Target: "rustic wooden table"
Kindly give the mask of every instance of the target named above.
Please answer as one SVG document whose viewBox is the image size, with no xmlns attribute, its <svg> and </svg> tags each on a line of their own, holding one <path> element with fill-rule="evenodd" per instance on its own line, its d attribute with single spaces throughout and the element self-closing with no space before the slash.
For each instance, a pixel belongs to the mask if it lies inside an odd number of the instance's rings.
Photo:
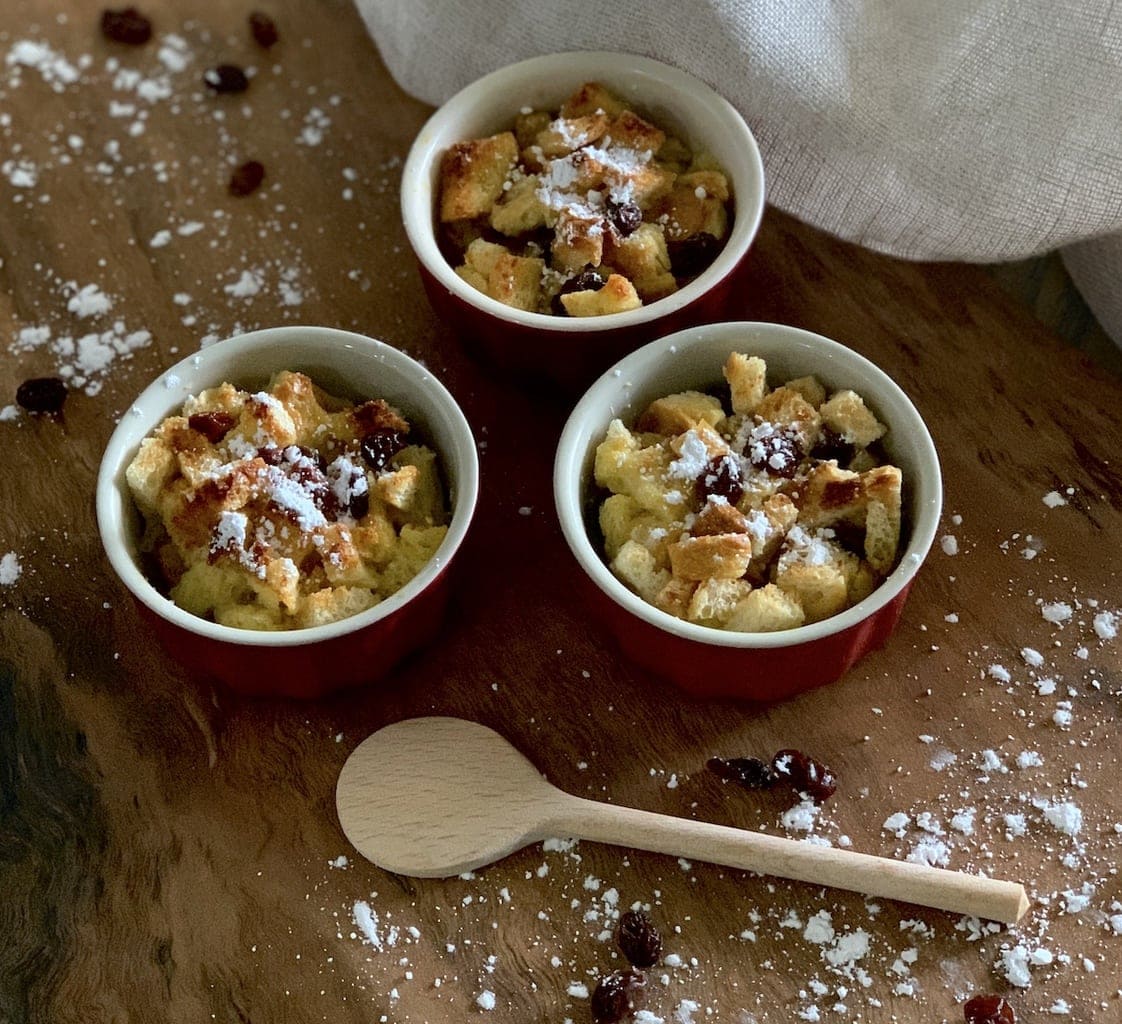
<svg viewBox="0 0 1122 1024">
<path fill-rule="evenodd" d="M 929 423 L 943 459 L 947 500 L 943 528 L 894 639 L 837 684 L 774 708 L 695 702 L 624 663 L 576 597 L 577 572 L 553 516 L 549 470 L 566 403 L 497 381 L 428 310 L 399 221 L 396 199 L 402 156 L 429 111 L 397 90 L 347 2 L 270 2 L 282 39 L 267 53 L 249 39 L 246 4 L 151 2 L 155 38 L 135 49 L 102 40 L 91 4 L 8 0 L 0 24 L 0 935 L 0 1022 L 201 1021 L 590 1021 L 587 992 L 622 960 L 606 936 L 619 909 L 643 903 L 664 935 L 666 958 L 653 970 L 647 1022 L 958 1021 L 970 992 L 1006 992 L 1024 1022 L 1068 1012 L 1072 1021 L 1120 1021 L 1122 794 L 1117 731 L 1122 643 L 1111 637 L 1122 598 L 1116 563 L 1122 539 L 1122 384 L 1059 343 L 976 267 L 902 264 L 831 239 L 769 210 L 741 316 L 788 321 L 830 335 L 875 359 L 909 391 Z M 117 418 L 146 383 L 205 339 L 281 322 L 330 324 L 378 336 L 424 360 L 459 397 L 480 442 L 483 498 L 455 580 L 455 605 L 439 643 L 409 661 L 388 685 L 309 704 L 241 699 L 187 676 L 156 647 L 101 555 L 91 498 L 100 454 Z M 469 877 L 427 882 L 385 874 L 351 851 L 334 816 L 334 782 L 349 751 L 379 725 L 424 713 L 457 714 L 496 727 L 529 754 L 555 784 L 581 795 L 783 835 L 784 797 L 726 788 L 703 767 L 708 756 L 762 754 L 797 744 L 835 767 L 842 786 L 804 838 L 897 857 L 917 856 L 1025 882 L 1035 902 L 1018 929 L 589 843 L 540 844 Z M 61 372 L 74 383 L 61 418 L 30 416 L 11 404 L 23 378 Z M 243 96 L 213 96 L 201 83 L 202 70 L 225 61 L 257 70 Z M 231 167 L 252 157 L 266 165 L 265 187 L 242 200 L 225 192 Z"/>
</svg>

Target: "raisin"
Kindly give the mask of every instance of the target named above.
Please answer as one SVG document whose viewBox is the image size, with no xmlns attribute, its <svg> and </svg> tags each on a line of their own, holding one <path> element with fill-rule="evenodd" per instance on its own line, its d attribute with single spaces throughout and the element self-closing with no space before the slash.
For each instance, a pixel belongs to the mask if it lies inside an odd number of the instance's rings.
<svg viewBox="0 0 1122 1024">
<path fill-rule="evenodd" d="M 618 201 L 608 197 L 605 206 L 608 221 L 623 238 L 630 235 L 639 227 L 643 220 L 642 212 L 639 206 L 633 202 L 627 201 Z"/>
<path fill-rule="evenodd" d="M 743 494 L 739 460 L 734 456 L 727 454 L 711 458 L 706 467 L 695 481 L 695 489 L 699 502 L 705 503 L 712 494 L 722 497 L 731 505 L 736 506 Z"/>
<path fill-rule="evenodd" d="M 250 160 L 239 165 L 232 173 L 229 180 L 228 190 L 231 195 L 238 197 L 243 197 L 251 194 L 259 188 L 265 178 L 265 167 L 260 161 Z"/>
<path fill-rule="evenodd" d="M 363 491 L 359 493 L 352 491 L 349 496 L 348 501 L 348 512 L 350 516 L 356 520 L 361 520 L 368 514 L 370 501 L 369 491 Z"/>
<path fill-rule="evenodd" d="M 252 11 L 248 17 L 248 22 L 251 34 L 256 43 L 266 49 L 271 48 L 277 42 L 279 37 L 276 25 L 272 18 L 266 13 L 258 11 Z"/>
<path fill-rule="evenodd" d="M 661 956 L 662 944 L 661 936 L 647 914 L 641 911 L 630 910 L 621 915 L 617 931 L 617 945 L 623 954 L 634 967 L 641 968 L 649 967 L 655 964 Z"/>
<path fill-rule="evenodd" d="M 614 971 L 600 979 L 593 992 L 590 1000 L 592 1019 L 597 1024 L 616 1024 L 631 1017 L 646 1004 L 646 977 L 641 971 L 631 970 Z"/>
<path fill-rule="evenodd" d="M 206 85 L 217 93 L 240 93 L 246 91 L 249 85 L 249 81 L 243 69 L 237 65 L 227 64 L 222 64 L 204 71 L 203 80 Z"/>
<path fill-rule="evenodd" d="M 707 768 L 726 781 L 730 781 L 749 789 L 771 788 L 777 781 L 777 776 L 770 764 L 758 758 L 750 757 L 725 759 L 714 756 L 707 761 Z"/>
<path fill-rule="evenodd" d="M 852 459 L 856 451 L 856 447 L 831 428 L 823 425 L 818 439 L 811 452 L 812 457 L 825 461 L 834 460 L 841 466 L 848 464 Z"/>
<path fill-rule="evenodd" d="M 192 414 L 188 418 L 188 424 L 190 428 L 204 435 L 210 443 L 214 444 L 220 441 L 236 423 L 236 417 L 226 411 L 216 410 Z"/>
<path fill-rule="evenodd" d="M 133 6 L 117 10 L 105 9 L 101 14 L 101 32 L 109 40 L 130 45 L 141 45 L 149 41 L 152 34 L 152 23 Z"/>
<path fill-rule="evenodd" d="M 361 454 L 368 466 L 376 472 L 380 472 L 395 454 L 403 449 L 406 445 L 406 437 L 399 431 L 392 428 L 379 428 L 365 435 L 361 442 Z"/>
<path fill-rule="evenodd" d="M 746 446 L 745 453 L 754 468 L 761 470 L 772 476 L 790 479 L 795 475 L 802 456 L 801 447 L 797 436 L 793 429 L 765 422 L 753 429 Z"/>
<path fill-rule="evenodd" d="M 283 453 L 281 449 L 275 446 L 269 445 L 257 449 L 257 457 L 268 465 L 273 466 L 279 465 L 283 457 Z"/>
<path fill-rule="evenodd" d="M 39 377 L 26 380 L 18 386 L 16 393 L 16 403 L 29 412 L 40 413 L 57 413 L 61 411 L 68 392 L 65 384 L 59 377 Z"/>
<path fill-rule="evenodd" d="M 1016 1024 L 1016 1019 L 1012 1006 L 1001 996 L 990 994 L 983 994 L 971 998 L 964 1006 L 964 1019 L 967 1024 Z"/>
<path fill-rule="evenodd" d="M 552 310 L 555 315 L 567 315 L 567 311 L 561 300 L 562 295 L 580 291 L 597 291 L 605 284 L 605 279 L 595 270 L 587 266 L 583 271 L 565 281 L 552 301 Z"/>
<path fill-rule="evenodd" d="M 772 759 L 772 768 L 778 777 L 789 780 L 796 789 L 810 797 L 816 803 L 822 803 L 834 794 L 837 788 L 837 780 L 832 770 L 822 763 L 795 749 L 785 749 L 777 752 Z"/>
<path fill-rule="evenodd" d="M 710 266 L 720 251 L 721 245 L 716 237 L 705 231 L 678 241 L 668 242 L 668 250 L 674 275 L 678 277 L 695 277 Z"/>
</svg>

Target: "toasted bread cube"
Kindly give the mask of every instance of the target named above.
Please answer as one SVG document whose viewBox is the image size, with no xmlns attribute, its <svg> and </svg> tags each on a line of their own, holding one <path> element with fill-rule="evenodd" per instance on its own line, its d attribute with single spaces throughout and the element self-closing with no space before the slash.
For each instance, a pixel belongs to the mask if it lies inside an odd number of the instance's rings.
<svg viewBox="0 0 1122 1024">
<path fill-rule="evenodd" d="M 670 530 L 665 508 L 653 510 L 645 508 L 629 495 L 618 494 L 611 496 L 601 505 L 599 519 L 605 550 L 610 561 L 628 540 L 638 541 L 651 552 L 660 566 L 665 567 L 669 565 L 666 549 L 672 534 L 676 537 L 678 530 Z"/>
<path fill-rule="evenodd" d="M 650 603 L 654 603 L 658 595 L 670 580 L 670 571 L 658 567 L 654 557 L 644 546 L 634 541 L 627 541 L 610 563 L 610 567 L 617 577 L 642 598 Z"/>
<path fill-rule="evenodd" d="M 378 590 L 384 597 L 395 593 L 418 573 L 421 569 L 435 554 L 447 533 L 447 527 L 443 525 L 425 526 L 407 524 L 402 527 L 391 559 L 379 575 Z"/>
<path fill-rule="evenodd" d="M 822 405 L 826 398 L 826 392 L 824 387 L 814 375 L 807 375 L 787 382 L 784 386 L 788 389 L 796 392 L 810 405 L 817 409 Z"/>
<path fill-rule="evenodd" d="M 618 494 L 630 495 L 641 508 L 656 513 L 666 523 L 676 518 L 674 505 L 681 505 L 684 513 L 684 497 L 679 493 L 675 502 L 673 492 L 667 492 L 664 483 L 671 455 L 659 445 L 641 447 L 638 439 L 618 419 L 611 422 L 605 437 L 596 450 L 593 474 L 598 485 Z"/>
<path fill-rule="evenodd" d="M 574 93 L 563 102 L 560 109 L 560 115 L 567 118 L 590 115 L 601 111 L 614 118 L 625 110 L 625 104 L 599 82 L 585 82 Z"/>
<path fill-rule="evenodd" d="M 797 601 L 774 584 L 770 583 L 760 588 L 754 589 L 738 603 L 725 623 L 725 629 L 743 632 L 773 632 L 797 627 L 805 623 L 805 613 Z"/>
<path fill-rule="evenodd" d="M 632 530 L 638 517 L 643 510 L 630 495 L 613 493 L 601 503 L 598 514 L 600 529 L 604 539 L 606 552 L 610 560 L 630 537 Z"/>
<path fill-rule="evenodd" d="M 714 428 L 724 417 L 720 402 L 716 397 L 697 391 L 689 390 L 660 398 L 653 401 L 637 420 L 638 430 L 670 436 L 681 434 L 703 424 Z M 727 451 L 727 445 L 722 445 Z"/>
<path fill-rule="evenodd" d="M 710 578 L 697 584 L 685 613 L 685 617 L 690 621 L 713 626 L 723 626 L 731 615 L 736 606 L 751 592 L 752 586 L 745 579 L 724 579 Z"/>
<path fill-rule="evenodd" d="M 726 203 L 730 197 L 728 182 L 723 172 L 719 170 L 692 170 L 679 176 L 676 182 L 676 187 L 687 188 L 692 188 L 697 198 L 702 198 L 700 192 L 723 203 Z"/>
<path fill-rule="evenodd" d="M 621 312 L 640 307 L 643 303 L 631 283 L 623 276 L 613 273 L 599 290 L 594 291 L 590 290 L 572 292 L 561 296 L 561 301 L 568 315 L 576 317 L 604 315 L 612 313 Z"/>
<path fill-rule="evenodd" d="M 703 186 L 682 184 L 680 177 L 667 194 L 660 198 L 652 209 L 663 224 L 668 241 L 680 241 L 705 233 L 719 240 L 726 236 L 728 228 L 728 217 L 725 202 L 709 194 Z"/>
<path fill-rule="evenodd" d="M 706 151 L 701 151 L 693 154 L 687 172 L 710 171 L 720 171 L 723 173 L 721 165 L 717 158 L 713 154 Z"/>
<path fill-rule="evenodd" d="M 611 120 L 605 112 L 598 112 L 574 117 L 560 117 L 552 121 L 536 135 L 533 143 L 546 160 L 559 158 L 598 141 L 608 132 Z"/>
<path fill-rule="evenodd" d="M 384 566 L 391 557 L 396 540 L 396 531 L 388 515 L 386 507 L 379 501 L 372 500 L 367 515 L 355 526 L 351 528 L 351 534 L 357 552 L 364 562 L 376 566 Z"/>
<path fill-rule="evenodd" d="M 802 487 L 798 501 L 799 507 L 798 522 L 808 529 L 823 527 L 842 520 L 863 523 L 867 503 L 860 475 L 837 467 L 832 461 L 817 464 L 809 473 Z"/>
<path fill-rule="evenodd" d="M 885 576 L 890 572 L 896 560 L 901 528 L 901 495 L 902 479 L 900 470 L 894 466 L 881 466 L 860 475 L 867 504 L 865 519 L 865 554 L 869 564 L 875 572 Z"/>
<path fill-rule="evenodd" d="M 516 116 L 513 129 L 517 144 L 521 151 L 533 144 L 539 132 L 547 128 L 553 119 L 549 112 L 542 110 L 531 110 L 522 112 Z"/>
<path fill-rule="evenodd" d="M 753 557 L 749 565 L 748 576 L 762 583 L 769 567 L 787 534 L 797 521 L 798 509 L 786 494 L 775 494 L 765 500 L 762 508 L 748 510 L 745 514 L 745 522 L 753 541 Z"/>
<path fill-rule="evenodd" d="M 481 277 L 486 286 L 480 290 L 504 304 L 533 312 L 539 308 L 544 261 L 536 257 L 522 257 L 514 255 L 502 245 L 479 239 L 470 245 L 465 255 L 465 264 L 455 271 L 476 288 Z"/>
<path fill-rule="evenodd" d="M 787 563 L 776 575 L 775 584 L 798 601 L 804 612 L 807 622 L 815 622 L 841 612 L 847 605 L 848 590 L 846 578 L 840 561 L 820 564 L 798 561 Z"/>
<path fill-rule="evenodd" d="M 556 214 L 542 202 L 539 195 L 540 181 L 536 175 L 529 175 L 519 179 L 503 192 L 499 200 L 491 210 L 490 223 L 494 229 L 507 236 L 518 236 L 555 223 Z"/>
<path fill-rule="evenodd" d="M 668 550 L 673 575 L 679 578 L 699 581 L 711 578 L 736 579 L 743 576 L 751 559 L 752 545 L 750 536 L 746 534 L 724 534 L 697 537 L 687 536 L 669 545 Z"/>
<path fill-rule="evenodd" d="M 135 501 L 142 512 L 149 513 L 155 510 L 161 491 L 178 471 L 176 455 L 162 437 L 154 436 L 143 439 L 136 454 L 126 470 L 126 479 Z"/>
<path fill-rule="evenodd" d="M 609 235 L 604 260 L 632 281 L 637 292 L 645 302 L 653 301 L 677 290 L 677 283 L 670 269 L 670 259 L 663 233 L 658 225 L 644 221 L 628 237 L 622 238 Z"/>
<path fill-rule="evenodd" d="M 685 172 L 693 159 L 693 155 L 687 144 L 677 136 L 667 135 L 656 154 L 658 161 L 677 173 Z"/>
<path fill-rule="evenodd" d="M 725 378 L 730 387 L 733 412 L 742 415 L 751 415 L 763 399 L 767 391 L 766 374 L 767 370 L 765 361 L 757 356 L 750 357 L 734 352 L 728 356 L 723 370 Z"/>
<path fill-rule="evenodd" d="M 631 110 L 624 110 L 612 121 L 608 130 L 612 146 L 622 147 L 642 152 L 656 153 L 666 140 L 666 133 Z"/>
<path fill-rule="evenodd" d="M 575 274 L 587 266 L 598 267 L 602 261 L 604 242 L 603 220 L 598 214 L 579 212 L 571 208 L 563 208 L 557 219 L 554 236 L 551 246 L 552 265 L 555 270 Z"/>
<path fill-rule="evenodd" d="M 437 455 L 433 449 L 420 445 L 408 445 L 393 457 L 392 463 L 399 471 L 414 470 L 416 475 L 412 478 L 408 500 L 402 503 L 387 502 L 400 511 L 400 521 L 420 526 L 429 526 L 443 523 L 446 519 L 444 493 L 440 478 Z M 380 484 L 383 478 L 379 477 L 376 483 Z"/>
<path fill-rule="evenodd" d="M 823 425 L 830 428 L 845 441 L 860 448 L 866 447 L 884 435 L 886 427 L 877 420 L 859 395 L 850 390 L 844 390 L 836 392 L 819 410 Z"/>
<path fill-rule="evenodd" d="M 710 496 L 705 505 L 697 515 L 690 530 L 692 537 L 736 533 L 750 533 L 749 522 L 741 511 L 724 500 L 714 500 L 714 496 Z"/>
<path fill-rule="evenodd" d="M 342 587 L 326 588 L 307 594 L 301 604 L 295 620 L 300 627 L 309 627 L 327 624 L 358 613 L 376 605 L 380 600 L 379 596 L 366 587 Z"/>
<path fill-rule="evenodd" d="M 818 439 L 821 422 L 817 409 L 803 398 L 799 392 L 783 385 L 764 397 L 754 410 L 754 415 L 763 421 L 793 428 L 803 451 L 809 451 Z"/>
<path fill-rule="evenodd" d="M 655 597 L 654 604 L 660 609 L 678 618 L 684 618 L 694 593 L 698 585 L 695 581 L 672 577 Z"/>
<path fill-rule="evenodd" d="M 870 595 L 877 586 L 878 578 L 866 561 L 851 555 L 845 567 L 848 605 L 851 606 L 863 600 Z"/>
<path fill-rule="evenodd" d="M 466 141 L 452 145 L 444 155 L 441 165 L 441 185 L 440 218 L 444 222 L 486 216 L 502 192 L 503 185 L 518 159 L 519 149 L 513 133 L 508 131 L 486 138 Z"/>
<path fill-rule="evenodd" d="M 677 176 L 673 170 L 653 162 L 640 163 L 633 165 L 629 162 L 621 166 L 610 164 L 604 166 L 602 174 L 603 182 L 610 188 L 628 190 L 633 201 L 645 212 L 655 210 L 660 202 L 672 192 Z"/>
</svg>

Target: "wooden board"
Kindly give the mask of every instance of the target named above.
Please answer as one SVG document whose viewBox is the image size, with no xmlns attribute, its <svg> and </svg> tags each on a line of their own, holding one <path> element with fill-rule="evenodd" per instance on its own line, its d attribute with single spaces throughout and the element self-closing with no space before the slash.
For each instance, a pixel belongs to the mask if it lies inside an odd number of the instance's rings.
<svg viewBox="0 0 1122 1024">
<path fill-rule="evenodd" d="M 653 970 L 649 1008 L 657 1017 L 757 1024 L 804 1019 L 957 1021 L 970 991 L 1007 991 L 1025 1021 L 1067 1004 L 1075 1021 L 1116 1017 L 1122 886 L 1113 868 L 1122 849 L 1117 729 L 1121 646 L 1095 634 L 1094 615 L 1122 604 L 1116 562 L 1122 540 L 1121 385 L 1055 341 L 975 267 L 905 264 L 830 239 L 773 210 L 764 219 L 741 316 L 786 321 L 829 335 L 874 359 L 906 388 L 929 423 L 944 462 L 947 537 L 924 567 L 896 637 L 838 684 L 774 708 L 696 702 L 623 662 L 579 598 L 578 574 L 552 514 L 551 459 L 567 403 L 508 383 L 472 360 L 426 305 L 396 210 L 401 160 L 428 111 L 394 86 L 348 3 L 270 3 L 283 38 L 269 55 L 255 49 L 244 26 L 248 5 L 149 3 L 158 37 L 138 51 L 104 43 L 85 4 L 8 3 L 0 27 L 0 133 L 9 165 L 0 180 L 0 409 L 23 379 L 77 363 L 50 349 L 60 338 L 152 332 L 129 356 L 114 352 L 96 394 L 72 393 L 61 420 L 23 416 L 1 423 L 0 556 L 13 551 L 23 571 L 0 591 L 0 1020 L 455 1021 L 478 1014 L 508 1021 L 589 1021 L 586 989 L 623 962 L 606 934 L 619 908 L 648 904 L 671 958 Z M 91 509 L 98 459 L 116 418 L 149 380 L 210 336 L 281 322 L 330 324 L 373 334 L 424 360 L 458 396 L 480 440 L 483 498 L 456 576 L 454 607 L 439 643 L 405 664 L 388 685 L 309 704 L 243 700 L 187 676 L 156 647 L 102 556 Z M 780 834 L 789 799 L 725 787 L 703 767 L 708 756 L 763 755 L 796 744 L 835 767 L 842 784 L 813 827 L 817 839 L 900 858 L 923 848 L 957 868 L 1021 879 L 1036 902 L 1018 931 L 989 931 L 951 916 L 590 843 L 538 845 L 470 878 L 426 882 L 385 874 L 354 855 L 334 818 L 334 782 L 349 751 L 378 726 L 417 714 L 454 714 L 492 725 L 528 754 L 553 783 L 578 795 Z M 257 65 L 244 97 L 212 97 L 201 84 L 202 70 L 222 61 Z M 244 200 L 225 194 L 230 167 L 253 156 L 266 164 L 265 189 Z M 1036 954 L 1029 989 L 1012 988 L 995 962 L 1014 947 Z M 1041 607 L 1064 602 L 1073 614 L 1062 626 L 1046 622 Z M 881 827 L 897 811 L 910 816 L 901 838 Z"/>
</svg>

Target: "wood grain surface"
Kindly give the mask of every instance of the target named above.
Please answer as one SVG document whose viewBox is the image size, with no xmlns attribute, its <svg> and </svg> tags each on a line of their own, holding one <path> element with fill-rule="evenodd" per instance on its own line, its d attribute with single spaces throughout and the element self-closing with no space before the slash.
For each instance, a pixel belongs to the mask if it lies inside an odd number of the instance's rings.
<svg viewBox="0 0 1122 1024">
<path fill-rule="evenodd" d="M 568 404 L 474 362 L 426 304 L 397 213 L 400 161 L 429 110 L 398 91 L 347 2 L 270 1 L 282 40 L 266 54 L 248 37 L 245 5 L 208 0 L 149 3 L 156 37 L 136 50 L 102 40 L 91 4 L 9 0 L 0 13 L 0 406 L 7 410 L 20 380 L 105 358 L 57 416 L 0 417 L 0 553 L 21 569 L 0 591 L 0 1018 L 3 1022 L 591 1020 L 587 992 L 622 960 L 609 936 L 618 910 L 643 903 L 663 933 L 666 958 L 652 970 L 648 1021 L 962 1021 L 961 1003 L 974 991 L 1006 992 L 1022 1020 L 1119 1021 L 1122 819 L 1118 727 L 1122 645 L 1095 618 L 1122 605 L 1117 566 L 1122 539 L 1122 383 L 1057 341 L 977 267 L 900 263 L 826 237 L 773 210 L 765 218 L 739 315 L 817 329 L 874 359 L 910 392 L 940 448 L 946 487 L 945 536 L 920 574 L 897 635 L 841 682 L 774 708 L 694 701 L 624 662 L 579 600 L 578 574 L 552 514 L 551 459 Z M 483 492 L 455 579 L 454 605 L 439 643 L 408 661 L 388 684 L 313 703 L 244 700 L 185 675 L 153 642 L 102 555 L 93 518 L 93 485 L 103 445 L 134 394 L 205 338 L 280 322 L 330 324 L 375 335 L 424 360 L 460 400 L 480 442 Z M 834 767 L 842 784 L 814 823 L 811 839 L 878 855 L 944 857 L 949 867 L 1023 881 L 1034 906 L 1013 931 L 946 914 L 588 842 L 538 844 L 470 877 L 420 881 L 384 873 L 353 853 L 334 815 L 334 785 L 349 751 L 378 726 L 423 713 L 463 716 L 500 730 L 560 788 L 599 800 L 782 835 L 790 793 L 752 794 L 724 784 L 704 768 L 708 756 L 762 756 L 797 745 Z M 225 61 L 257 68 L 243 96 L 213 96 L 202 86 L 202 70 Z M 238 200 L 225 191 L 231 167 L 253 157 L 267 167 L 262 191 Z M 881 825 L 898 811 L 909 817 L 899 836 Z M 1064 604 L 1072 616 L 1052 624 L 1042 610 Z M 1019 957 L 1031 986 L 1009 984 Z"/>
</svg>

